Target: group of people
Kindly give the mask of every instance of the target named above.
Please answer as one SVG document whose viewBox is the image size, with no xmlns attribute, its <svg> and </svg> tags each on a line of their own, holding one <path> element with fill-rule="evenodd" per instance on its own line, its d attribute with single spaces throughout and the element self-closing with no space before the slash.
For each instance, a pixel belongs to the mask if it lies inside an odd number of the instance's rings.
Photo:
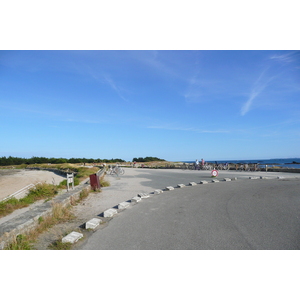
<svg viewBox="0 0 300 300">
<path fill-rule="evenodd" d="M 196 159 L 195 164 L 195 168 L 196 170 L 200 170 L 200 164 L 198 160 L 199 159 Z M 203 158 L 201 160 L 201 167 L 202 169 L 205 164 L 205 162 Z"/>
</svg>

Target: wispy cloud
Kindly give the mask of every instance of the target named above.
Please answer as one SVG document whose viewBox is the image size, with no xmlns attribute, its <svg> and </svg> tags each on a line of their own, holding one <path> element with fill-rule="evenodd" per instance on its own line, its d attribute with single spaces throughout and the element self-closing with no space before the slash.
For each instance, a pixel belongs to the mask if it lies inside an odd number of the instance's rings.
<svg viewBox="0 0 300 300">
<path fill-rule="evenodd" d="M 191 77 L 188 81 L 188 85 L 185 93 L 184 94 L 185 101 L 189 103 L 198 103 L 202 101 L 203 99 L 203 93 L 201 87 L 201 83 L 198 78 L 196 73 L 195 75 Z"/>
<path fill-rule="evenodd" d="M 137 56 L 135 56 L 135 60 L 136 59 L 148 67 L 149 67 L 155 70 L 157 74 L 165 75 L 173 77 L 180 77 L 180 73 L 179 73 L 173 68 L 169 66 L 161 59 L 158 51 L 149 51 L 151 52 L 145 51 L 147 52 L 142 52 Z"/>
<path fill-rule="evenodd" d="M 267 71 L 270 68 L 266 68 L 260 75 L 254 84 L 251 92 L 248 99 L 244 104 L 241 109 L 241 115 L 243 116 L 248 113 L 252 106 L 255 99 L 265 90 L 268 85 L 276 76 L 267 76 L 265 75 Z"/>
<path fill-rule="evenodd" d="M 278 55 L 274 55 L 269 58 L 272 60 L 274 60 L 278 62 L 286 64 L 291 63 L 299 59 L 300 53 L 300 51 L 293 51 L 291 52 L 290 52 Z"/>
<path fill-rule="evenodd" d="M 230 133 L 230 131 L 226 130 L 207 130 L 191 127 L 179 127 L 171 125 L 156 125 L 154 126 L 149 126 L 146 128 L 153 129 L 169 130 L 176 131 L 186 131 L 204 133 Z"/>
<path fill-rule="evenodd" d="M 113 90 L 117 93 L 120 98 L 127 102 L 129 101 L 122 95 L 120 88 L 111 77 L 110 75 L 106 74 L 105 73 L 104 78 L 105 80 Z"/>
</svg>

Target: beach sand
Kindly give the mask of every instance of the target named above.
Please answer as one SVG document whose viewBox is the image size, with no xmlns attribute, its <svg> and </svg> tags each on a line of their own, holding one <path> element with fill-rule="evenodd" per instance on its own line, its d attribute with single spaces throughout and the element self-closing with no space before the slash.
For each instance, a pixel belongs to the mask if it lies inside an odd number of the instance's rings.
<svg viewBox="0 0 300 300">
<path fill-rule="evenodd" d="M 23 170 L 13 169 L 0 169 L 0 201 L 6 197 L 14 193 L 30 184 L 35 184 L 39 182 L 45 182 L 51 184 L 58 184 L 66 178 L 56 174 L 50 171 L 34 170 L 29 170 L 21 169 Z M 23 194 L 19 196 L 24 196 Z"/>
</svg>

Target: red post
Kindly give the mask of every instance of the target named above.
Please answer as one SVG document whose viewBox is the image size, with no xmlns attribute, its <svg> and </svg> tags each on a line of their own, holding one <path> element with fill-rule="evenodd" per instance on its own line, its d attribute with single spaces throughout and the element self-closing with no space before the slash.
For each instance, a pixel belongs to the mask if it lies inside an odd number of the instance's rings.
<svg viewBox="0 0 300 300">
<path fill-rule="evenodd" d="M 93 174 L 89 176 L 90 178 L 90 183 L 91 187 L 94 191 L 98 189 L 100 189 L 101 185 L 100 184 L 99 176 L 98 178 L 97 174 Z"/>
</svg>

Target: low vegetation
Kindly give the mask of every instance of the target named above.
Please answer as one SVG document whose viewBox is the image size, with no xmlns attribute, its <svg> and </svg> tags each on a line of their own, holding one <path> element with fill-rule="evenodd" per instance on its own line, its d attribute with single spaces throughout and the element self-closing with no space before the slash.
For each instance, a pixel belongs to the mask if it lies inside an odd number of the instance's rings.
<svg viewBox="0 0 300 300">
<path fill-rule="evenodd" d="M 109 159 L 104 159 L 96 158 L 98 159 L 88 158 L 69 158 L 71 159 L 63 158 L 53 158 L 39 157 L 23 158 L 8 156 L 10 157 L 2 156 L 4 157 L 0 157 L 0 166 L 22 165 L 41 164 L 63 164 L 68 163 L 73 164 L 102 163 L 109 163 L 126 162 L 123 160 L 118 158 L 114 159 L 115 158 Z"/>
<path fill-rule="evenodd" d="M 71 211 L 69 206 L 63 206 L 55 202 L 52 207 L 52 213 L 46 217 L 42 217 L 39 219 L 39 223 L 34 229 L 30 230 L 27 234 L 23 234 L 17 235 L 13 241 L 4 249 L 8 250 L 29 250 L 33 249 L 33 245 L 36 240 L 41 233 L 55 225 L 61 223 L 74 219 L 74 216 Z"/>
<path fill-rule="evenodd" d="M 51 250 L 71 250 L 72 246 L 72 245 L 73 244 L 68 242 L 64 243 L 60 240 L 57 240 L 50 244 L 48 248 Z"/>
<path fill-rule="evenodd" d="M 164 161 L 166 160 L 162 159 L 155 157 L 144 157 L 146 158 L 140 157 L 136 158 L 136 157 L 132 159 L 132 162 L 149 162 L 160 161 Z"/>
<path fill-rule="evenodd" d="M 21 208 L 26 207 L 35 202 L 38 200 L 42 200 L 43 199 L 48 200 L 54 197 L 58 192 L 58 187 L 51 184 L 44 183 L 40 183 L 35 186 L 35 187 L 30 189 L 28 194 L 24 197 L 20 199 L 12 198 L 6 201 L 0 202 L 0 217 L 6 216 L 7 215 L 11 213 L 15 210 Z"/>
<path fill-rule="evenodd" d="M 6 249 L 11 250 L 28 250 L 33 249 L 33 245 L 37 238 L 41 233 L 54 225 L 68 221 L 74 218 L 70 208 L 74 205 L 76 205 L 87 197 L 91 191 L 90 189 L 86 188 L 80 192 L 78 199 L 71 200 L 71 204 L 66 207 L 56 203 L 52 203 L 52 213 L 48 216 L 42 217 L 38 220 L 39 224 L 27 234 L 21 234 L 15 237 L 14 241 L 9 245 L 8 245 Z M 66 180 L 57 186 L 45 183 L 39 183 L 34 188 L 30 189 L 28 195 L 20 199 L 12 198 L 4 202 L 0 202 L 0 217 L 7 215 L 17 209 L 28 206 L 38 200 L 49 200 L 55 196 L 61 188 L 66 188 Z M 99 168 L 73 167 L 75 166 L 63 164 L 59 168 L 69 168 L 69 170 L 76 172 L 75 181 L 75 185 L 79 184 L 81 180 L 86 179 L 89 175 L 94 174 L 99 171 Z M 57 241 L 50 246 L 50 249 L 70 249 L 71 245 L 68 243 L 62 243 Z M 104 175 L 100 179 L 101 187 L 110 186 L 109 182 L 104 179 Z"/>
</svg>

